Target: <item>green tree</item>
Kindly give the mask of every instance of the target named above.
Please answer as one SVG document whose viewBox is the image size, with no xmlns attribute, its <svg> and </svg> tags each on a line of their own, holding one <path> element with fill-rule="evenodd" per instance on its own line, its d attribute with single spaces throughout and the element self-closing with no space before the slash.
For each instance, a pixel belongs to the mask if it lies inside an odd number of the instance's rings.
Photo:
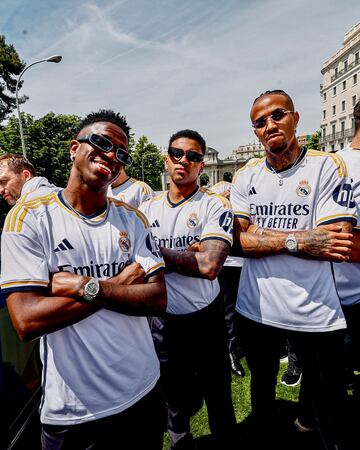
<svg viewBox="0 0 360 450">
<path fill-rule="evenodd" d="M 129 146 L 133 160 L 133 164 L 129 167 L 126 168 L 126 173 L 134 178 L 144 181 L 151 186 L 153 190 L 162 190 L 161 178 L 164 168 L 164 159 L 156 145 L 149 142 L 147 136 L 141 136 L 137 141 L 130 139 Z"/>
<path fill-rule="evenodd" d="M 233 174 L 230 172 L 224 172 L 223 177 L 223 181 L 232 182 Z"/>
<path fill-rule="evenodd" d="M 0 35 L 0 124 L 16 107 L 16 99 L 15 94 L 17 78 L 25 67 L 25 63 L 21 61 L 19 56 L 14 46 L 6 43 L 5 36 Z M 24 96 L 19 99 L 19 103 L 24 103 L 28 97 Z M 23 85 L 20 81 L 19 88 Z"/>
<path fill-rule="evenodd" d="M 51 112 L 38 120 L 34 120 L 34 117 L 28 114 L 22 114 L 22 120 L 27 153 L 27 157 L 34 165 L 39 176 L 45 176 L 54 184 L 62 187 L 66 185 L 71 165 L 69 154 L 69 143 L 76 133 L 80 118 L 73 115 L 56 115 Z M 18 121 L 14 116 L 10 116 L 8 122 L 0 131 L 0 149 L 1 153 L 10 152 L 21 153 L 21 145 L 18 125 Z"/>
<path fill-rule="evenodd" d="M 200 186 L 206 186 L 208 185 L 210 180 L 209 177 L 207 173 L 202 173 L 200 176 Z"/>
<path fill-rule="evenodd" d="M 307 138 L 306 144 L 307 148 L 316 150 L 320 150 L 320 143 L 321 133 L 320 131 L 316 131 L 316 132 L 309 136 Z"/>
</svg>

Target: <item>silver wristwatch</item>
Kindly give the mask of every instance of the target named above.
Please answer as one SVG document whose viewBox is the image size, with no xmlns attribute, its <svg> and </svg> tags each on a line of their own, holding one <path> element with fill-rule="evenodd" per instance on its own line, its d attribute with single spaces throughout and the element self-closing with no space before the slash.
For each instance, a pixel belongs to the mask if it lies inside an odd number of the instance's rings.
<svg viewBox="0 0 360 450">
<path fill-rule="evenodd" d="M 298 248 L 298 244 L 296 238 L 294 234 L 289 234 L 286 239 L 285 242 L 285 246 L 288 251 L 292 253 L 297 252 Z"/>
<path fill-rule="evenodd" d="M 84 289 L 83 299 L 88 302 L 93 302 L 97 296 L 99 292 L 100 289 L 99 280 L 93 277 L 85 284 Z"/>
</svg>

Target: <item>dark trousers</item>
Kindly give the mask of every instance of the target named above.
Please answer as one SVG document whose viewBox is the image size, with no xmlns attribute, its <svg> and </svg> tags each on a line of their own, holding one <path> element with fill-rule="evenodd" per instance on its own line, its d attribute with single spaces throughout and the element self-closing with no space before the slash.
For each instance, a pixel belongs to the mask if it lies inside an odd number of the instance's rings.
<svg viewBox="0 0 360 450">
<path fill-rule="evenodd" d="M 346 363 L 346 367 L 351 371 L 356 370 L 360 371 L 360 302 L 352 305 L 344 306 L 346 305 L 341 305 L 346 319 L 347 325 L 347 330 L 345 342 Z"/>
<path fill-rule="evenodd" d="M 192 437 L 190 431 L 190 418 L 192 413 L 191 396 L 194 391 L 194 380 L 198 380 L 207 406 L 209 426 L 213 436 L 219 448 L 228 449 L 226 442 L 231 442 L 236 422 L 231 395 L 231 377 L 224 322 L 224 310 L 222 300 L 218 297 L 211 305 L 196 312 L 184 315 L 167 315 L 161 318 L 157 317 L 151 319 L 150 324 L 156 348 L 161 365 L 161 382 L 164 391 L 168 409 L 168 429 L 172 444 L 172 449 L 179 449 L 192 448 Z"/>
<path fill-rule="evenodd" d="M 346 391 L 344 385 L 344 358 L 343 345 L 344 331 L 314 332 L 296 332 L 264 325 L 248 319 L 237 313 L 238 326 L 245 344 L 246 356 L 251 375 L 251 401 L 254 418 L 260 424 L 269 423 L 269 419 L 275 417 L 275 405 L 277 376 L 279 368 L 279 359 L 284 340 L 288 335 L 291 340 L 292 347 L 298 358 L 299 363 L 303 371 L 299 400 L 300 411 L 311 408 L 316 417 L 325 448 L 330 450 L 337 448 L 335 444 L 342 445 L 345 438 L 346 404 Z"/>
<path fill-rule="evenodd" d="M 147 449 L 162 450 L 163 442 L 163 434 L 165 429 L 166 417 L 164 398 L 158 383 L 153 390 L 131 407 L 120 413 L 96 420 L 77 425 L 58 426 L 42 424 L 42 450 L 108 450 L 112 449 L 131 450 L 142 450 Z"/>
<path fill-rule="evenodd" d="M 228 344 L 228 351 L 233 354 L 235 358 L 239 359 L 244 356 L 244 350 L 239 339 L 239 335 L 236 330 L 235 307 L 237 298 L 238 288 L 242 267 L 228 266 L 223 266 L 223 267 L 218 275 L 218 280 L 220 287 L 220 296 L 223 300 L 225 313 L 225 323 L 227 332 Z"/>
</svg>

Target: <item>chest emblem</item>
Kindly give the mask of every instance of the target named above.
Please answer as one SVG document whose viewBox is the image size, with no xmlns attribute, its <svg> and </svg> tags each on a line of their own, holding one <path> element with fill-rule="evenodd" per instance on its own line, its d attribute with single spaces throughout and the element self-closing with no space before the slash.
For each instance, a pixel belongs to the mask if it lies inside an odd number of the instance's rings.
<svg viewBox="0 0 360 450">
<path fill-rule="evenodd" d="M 191 213 L 189 217 L 186 222 L 188 227 L 192 229 L 193 228 L 194 228 L 198 225 L 200 221 L 196 213 Z"/>
<path fill-rule="evenodd" d="M 119 241 L 118 241 L 120 249 L 122 252 L 123 253 L 128 253 L 130 252 L 131 244 L 130 240 L 126 231 L 119 231 Z"/>
<path fill-rule="evenodd" d="M 298 187 L 296 189 L 297 196 L 304 197 L 308 196 L 311 192 L 311 188 L 308 181 L 306 180 L 301 180 L 299 183 Z"/>
</svg>

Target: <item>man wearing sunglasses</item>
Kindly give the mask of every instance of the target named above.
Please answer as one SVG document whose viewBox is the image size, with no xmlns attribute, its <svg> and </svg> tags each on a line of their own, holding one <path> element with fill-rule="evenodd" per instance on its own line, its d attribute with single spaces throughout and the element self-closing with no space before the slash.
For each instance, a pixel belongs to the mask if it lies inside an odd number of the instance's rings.
<svg viewBox="0 0 360 450">
<path fill-rule="evenodd" d="M 107 449 L 116 446 L 126 449 L 162 448 L 165 409 L 158 384 L 160 370 L 146 316 L 161 314 L 166 308 L 166 290 L 163 273 L 164 263 L 146 218 L 137 210 L 107 197 L 108 187 L 118 175 L 123 165 L 131 161 L 127 151 L 130 129 L 124 117 L 108 109 L 87 115 L 81 123 L 77 136 L 70 142 L 70 153 L 73 163 L 66 188 L 41 197 L 31 192 L 24 203 L 16 204 L 7 217 L 2 235 L 2 292 L 6 295 L 9 312 L 19 336 L 26 341 L 41 337 L 40 349 L 43 366 L 43 395 L 40 411 L 42 427 L 42 449 L 47 450 L 75 448 L 80 450 L 91 448 Z"/>
<path fill-rule="evenodd" d="M 330 261 L 342 262 L 348 260 L 352 242 L 352 224 L 356 223 L 355 206 L 345 164 L 340 157 L 299 147 L 295 133 L 299 118 L 291 98 L 283 91 L 267 91 L 255 100 L 250 114 L 255 133 L 265 148 L 265 158 L 251 162 L 235 174 L 230 199 L 235 213 L 234 228 L 234 245 L 239 253 L 246 257 L 241 276 L 236 307 L 239 329 L 241 333 L 251 374 L 251 405 L 256 428 L 269 446 L 269 439 L 276 429 L 275 389 L 282 343 L 289 335 L 303 372 L 300 401 L 311 398 L 324 446 L 328 449 L 343 449 L 346 434 L 344 430 L 345 393 L 343 381 L 343 335 L 346 323 L 335 288 Z M 310 397 L 303 395 L 310 392 Z"/>
<path fill-rule="evenodd" d="M 232 228 L 233 214 L 228 200 L 203 188 L 199 188 L 198 178 L 204 167 L 205 141 L 195 130 L 182 130 L 171 136 L 165 166 L 170 179 L 169 191 L 151 199 L 140 206 L 152 225 L 152 232 L 164 258 L 166 267 L 165 277 L 168 295 L 167 312 L 165 316 L 151 319 L 151 327 L 157 352 L 161 363 L 161 377 L 168 409 L 168 429 L 171 440 L 171 449 L 193 449 L 194 444 L 190 430 L 190 417 L 193 410 L 193 399 L 195 379 L 201 388 L 207 407 L 210 428 L 215 442 L 215 448 L 224 449 L 230 448 L 236 423 L 231 398 L 231 378 L 224 319 L 224 305 L 220 296 L 217 276 L 228 254 L 232 241 Z"/>
</svg>

